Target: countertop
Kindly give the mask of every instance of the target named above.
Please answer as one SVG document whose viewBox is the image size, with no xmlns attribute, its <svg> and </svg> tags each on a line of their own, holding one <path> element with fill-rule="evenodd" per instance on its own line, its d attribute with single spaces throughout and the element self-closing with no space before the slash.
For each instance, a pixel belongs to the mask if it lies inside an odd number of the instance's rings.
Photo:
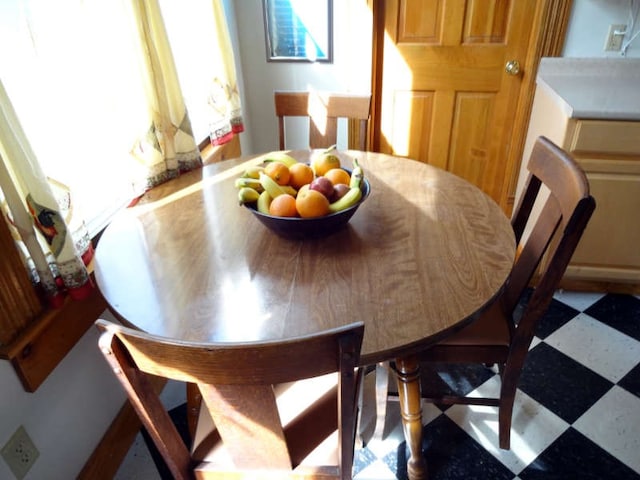
<svg viewBox="0 0 640 480">
<path fill-rule="evenodd" d="M 561 58 L 542 58 L 538 69 L 537 82 L 540 88 L 545 88 L 555 95 L 561 103 L 568 117 L 596 119 L 640 120 L 640 58 Z"/>
</svg>

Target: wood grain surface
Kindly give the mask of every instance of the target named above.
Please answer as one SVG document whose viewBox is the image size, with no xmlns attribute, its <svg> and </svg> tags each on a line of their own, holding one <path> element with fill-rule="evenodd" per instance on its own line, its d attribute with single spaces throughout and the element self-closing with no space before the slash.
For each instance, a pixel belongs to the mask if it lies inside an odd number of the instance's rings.
<svg viewBox="0 0 640 480">
<path fill-rule="evenodd" d="M 122 212 L 105 231 L 97 248 L 95 260 L 97 284 L 114 313 L 126 323 L 150 333 L 192 341 L 215 342 L 245 342 L 290 338 L 359 321 L 366 323 L 360 363 L 369 364 L 411 353 L 415 347 L 438 339 L 463 325 L 501 289 L 511 268 L 514 256 L 514 238 L 510 223 L 495 202 L 471 184 L 447 172 L 419 162 L 382 154 L 353 151 L 340 151 L 343 167 L 352 168 L 353 158 L 358 158 L 370 183 L 372 192 L 343 230 L 320 239 L 294 240 L 278 237 L 259 222 L 250 211 L 238 205 L 234 181 L 248 165 L 260 163 L 260 157 L 247 157 L 221 162 L 187 174 L 149 192 L 139 204 Z M 297 151 L 292 154 L 303 162 L 309 158 L 309 151 Z"/>
</svg>

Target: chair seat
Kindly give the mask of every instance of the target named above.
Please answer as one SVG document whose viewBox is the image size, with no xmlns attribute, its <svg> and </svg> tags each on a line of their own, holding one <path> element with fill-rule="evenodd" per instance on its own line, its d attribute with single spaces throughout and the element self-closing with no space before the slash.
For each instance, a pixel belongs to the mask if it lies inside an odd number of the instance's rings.
<svg viewBox="0 0 640 480">
<path fill-rule="evenodd" d="M 326 410 L 333 418 L 326 418 L 326 425 L 333 427 L 322 433 L 326 437 L 295 466 L 293 474 L 299 473 L 299 479 L 323 474 L 330 478 L 335 478 L 339 475 L 335 466 L 339 464 L 338 435 L 335 414 L 336 410 L 338 373 L 331 373 L 319 377 L 281 384 L 274 386 L 278 411 L 283 426 L 285 430 L 299 418 L 321 403 L 324 398 L 330 407 Z M 195 470 L 196 478 L 220 478 L 220 471 L 227 471 L 225 478 L 277 479 L 291 476 L 291 472 L 275 472 L 238 471 L 226 449 L 215 432 L 215 428 L 206 408 L 201 408 L 197 431 L 194 440 L 194 445 L 202 445 L 193 456 L 202 460 Z M 203 440 L 208 436 L 212 437 L 208 440 Z"/>
<path fill-rule="evenodd" d="M 339 462 L 338 441 L 338 431 L 337 429 L 329 436 L 315 449 L 292 471 L 238 471 L 220 442 L 211 454 L 209 458 L 195 467 L 194 472 L 198 479 L 216 478 L 258 480 L 281 480 L 285 478 L 320 478 L 324 477 L 334 479 L 339 478 L 339 469 L 335 466 Z M 224 477 L 221 476 L 221 472 L 225 472 Z"/>
<path fill-rule="evenodd" d="M 445 339 L 438 343 L 440 345 L 447 345 L 454 346 L 458 345 L 465 346 L 473 345 L 482 346 L 501 346 L 508 347 L 511 342 L 511 337 L 508 325 L 507 320 L 501 310 L 499 302 L 494 302 L 483 314 L 479 319 L 473 322 L 455 334 Z"/>
<path fill-rule="evenodd" d="M 197 466 L 194 471 L 196 480 L 281 480 L 285 479 L 304 480 L 334 480 L 340 477 L 337 467 L 301 468 L 291 471 L 284 470 L 280 471 L 276 470 L 249 470 L 239 471 L 231 470 L 227 471 L 223 470 L 219 470 L 215 471 Z"/>
</svg>

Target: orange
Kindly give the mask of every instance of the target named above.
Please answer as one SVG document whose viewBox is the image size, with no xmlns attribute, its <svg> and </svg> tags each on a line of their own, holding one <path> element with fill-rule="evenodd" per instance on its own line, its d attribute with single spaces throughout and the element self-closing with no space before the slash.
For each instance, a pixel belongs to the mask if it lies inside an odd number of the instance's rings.
<svg viewBox="0 0 640 480">
<path fill-rule="evenodd" d="M 323 153 L 314 159 L 313 164 L 313 168 L 315 172 L 316 176 L 323 176 L 327 172 L 332 169 L 341 167 L 341 165 L 339 157 L 333 154 L 329 153 Z"/>
<path fill-rule="evenodd" d="M 296 198 L 296 207 L 300 216 L 304 218 L 311 218 L 324 216 L 329 213 L 329 200 L 320 192 L 306 188 L 301 188 Z"/>
<path fill-rule="evenodd" d="M 309 184 L 313 181 L 314 177 L 313 171 L 309 165 L 302 163 L 297 163 L 289 167 L 290 175 L 289 183 L 293 188 L 298 189 L 304 185 Z"/>
<path fill-rule="evenodd" d="M 334 168 L 325 173 L 324 177 L 328 178 L 334 186 L 341 184 L 350 185 L 350 176 L 348 172 L 340 168 Z"/>
<path fill-rule="evenodd" d="M 264 173 L 266 174 L 274 180 L 280 185 L 288 185 L 290 178 L 290 172 L 288 167 L 284 164 L 280 162 L 275 161 L 273 162 L 269 162 L 264 168 Z"/>
<path fill-rule="evenodd" d="M 293 217 L 297 216 L 296 199 L 291 195 L 287 194 L 279 195 L 272 200 L 269 207 L 269 212 L 271 215 L 283 217 Z"/>
<path fill-rule="evenodd" d="M 299 188 L 298 191 L 297 195 L 301 195 L 300 194 L 305 192 L 310 189 L 310 184 L 306 184 Z"/>
</svg>

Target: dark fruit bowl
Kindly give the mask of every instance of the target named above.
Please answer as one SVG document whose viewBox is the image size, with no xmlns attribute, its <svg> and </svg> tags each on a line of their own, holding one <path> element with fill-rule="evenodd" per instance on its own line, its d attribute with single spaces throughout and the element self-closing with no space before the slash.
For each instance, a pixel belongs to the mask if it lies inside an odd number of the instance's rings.
<svg viewBox="0 0 640 480">
<path fill-rule="evenodd" d="M 352 206 L 344 210 L 321 217 L 313 218 L 283 217 L 278 217 L 262 213 L 256 210 L 256 203 L 244 204 L 245 208 L 249 209 L 265 226 L 277 234 L 284 237 L 291 238 L 309 238 L 326 236 L 335 232 L 346 225 L 359 207 L 366 199 L 370 192 L 370 184 L 365 177 L 361 184 L 362 196 L 358 202 Z"/>
</svg>

